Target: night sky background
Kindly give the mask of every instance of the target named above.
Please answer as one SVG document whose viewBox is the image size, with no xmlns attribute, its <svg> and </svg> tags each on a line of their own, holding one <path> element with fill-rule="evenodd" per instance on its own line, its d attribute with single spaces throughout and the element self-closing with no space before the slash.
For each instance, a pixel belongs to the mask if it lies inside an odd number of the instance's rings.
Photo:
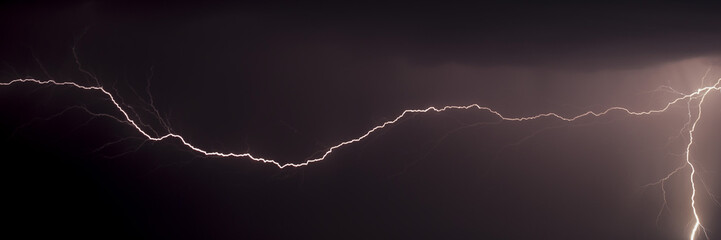
<svg viewBox="0 0 721 240">
<path fill-rule="evenodd" d="M 147 84 L 162 118 L 178 133 L 203 150 L 245 152 L 285 162 L 302 162 L 409 109 L 478 103 L 510 116 L 525 116 L 552 111 L 568 116 L 619 105 L 638 111 L 663 107 L 675 95 L 653 89 L 665 84 L 687 93 L 721 78 L 721 6 L 717 3 L 673 1 L 582 3 L 489 2 L 472 5 L 401 3 L 318 3 L 314 4 L 228 3 L 119 3 L 100 1 L 25 2 L 11 1 L 0 4 L 0 82 L 21 78 L 52 79 L 96 86 L 95 80 L 80 71 L 73 55 L 74 48 L 80 63 L 141 119 L 160 134 L 166 134 L 162 121 L 148 111 Z M 680 166 L 688 136 L 680 131 L 689 117 L 683 102 L 662 114 L 634 118 L 619 112 L 569 123 L 549 118 L 527 122 L 500 122 L 492 113 L 474 110 L 412 115 L 358 143 L 337 150 L 324 161 L 301 168 L 282 169 L 243 158 L 210 158 L 188 150 L 177 141 L 145 142 L 135 130 L 106 117 L 94 118 L 82 109 L 121 117 L 104 95 L 71 88 L 26 84 L 0 88 L 0 139 L 4 234 L 26 238 L 46 236 L 101 239 L 113 237 L 131 239 L 685 239 L 691 228 L 689 167 L 682 170 L 665 184 L 668 206 L 656 220 L 664 199 L 660 185 L 644 188 Z M 708 95 L 692 156 L 699 169 L 697 205 L 710 239 L 721 239 L 721 208 L 709 193 L 721 199 L 721 93 Z"/>
</svg>

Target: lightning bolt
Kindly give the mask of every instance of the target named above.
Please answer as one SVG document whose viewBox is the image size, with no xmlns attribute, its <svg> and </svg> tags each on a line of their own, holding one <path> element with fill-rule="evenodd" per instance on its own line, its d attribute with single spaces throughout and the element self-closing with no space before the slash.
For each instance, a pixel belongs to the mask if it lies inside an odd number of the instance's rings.
<svg viewBox="0 0 721 240">
<path fill-rule="evenodd" d="M 320 157 L 308 159 L 299 163 L 284 163 L 271 159 L 255 156 L 249 153 L 241 153 L 208 151 L 195 146 L 180 135 L 172 132 L 168 129 L 168 134 L 152 136 L 141 127 L 142 123 L 139 119 L 135 120 L 131 118 L 126 109 L 117 101 L 115 96 L 101 86 L 87 86 L 72 82 L 58 82 L 54 80 L 18 79 L 4 83 L 0 83 L 0 86 L 9 86 L 22 83 L 31 83 L 41 85 L 67 86 L 89 91 L 97 91 L 107 96 L 112 103 L 122 115 L 124 120 L 119 121 L 133 127 L 148 141 L 160 141 L 170 138 L 174 138 L 179 140 L 190 149 L 207 156 L 246 158 L 251 160 L 274 165 L 282 169 L 288 167 L 300 167 L 324 160 L 334 151 L 344 146 L 361 141 L 377 131 L 394 124 L 410 114 L 416 114 L 434 112 L 444 112 L 450 110 L 479 110 L 488 112 L 495 115 L 502 121 L 514 121 L 518 122 L 527 121 L 543 118 L 554 118 L 569 122 L 586 117 L 600 117 L 612 112 L 621 112 L 630 115 L 639 116 L 655 114 L 665 112 L 672 106 L 683 101 L 688 101 L 688 104 L 695 99 L 699 99 L 698 104 L 698 114 L 688 130 L 689 138 L 685 153 L 685 164 L 652 185 L 664 182 L 683 167 L 690 166 L 691 172 L 689 179 L 692 191 L 690 198 L 691 202 L 690 206 L 693 213 L 694 224 L 689 236 L 689 240 L 694 240 L 700 229 L 704 229 L 696 208 L 696 184 L 695 179 L 696 169 L 690 157 L 694 139 L 694 134 L 702 114 L 702 106 L 707 95 L 712 91 L 721 91 L 721 77 L 714 85 L 700 88 L 687 95 L 669 87 L 659 87 L 660 90 L 671 92 L 680 96 L 667 103 L 662 108 L 645 111 L 633 111 L 623 107 L 612 107 L 600 112 L 589 111 L 575 116 L 565 116 L 552 112 L 522 117 L 508 117 L 493 109 L 475 104 L 460 106 L 429 107 L 424 109 L 410 109 L 402 111 L 397 117 L 374 127 L 358 137 L 341 142 L 327 149 Z M 153 105 L 154 111 L 157 115 L 157 110 Z M 93 77 L 98 83 L 97 78 Z M 167 128 L 164 121 L 163 125 Z"/>
<path fill-rule="evenodd" d="M 692 192 L 691 197 L 691 208 L 692 208 L 695 221 L 693 228 L 690 234 L 690 240 L 694 240 L 699 228 L 699 227 L 703 228 L 696 209 L 695 205 L 695 201 L 696 191 L 694 177 L 696 170 L 690 158 L 691 150 L 694 140 L 694 134 L 696 127 L 698 123 L 701 118 L 702 113 L 702 109 L 701 107 L 708 93 L 712 89 L 708 89 L 702 96 L 698 104 L 698 113 L 696 118 L 694 122 L 689 131 L 689 141 L 686 148 L 686 162 L 691 168 L 690 180 Z M 721 82 L 721 79 L 719 79 L 715 86 L 719 85 L 719 82 Z"/>
</svg>

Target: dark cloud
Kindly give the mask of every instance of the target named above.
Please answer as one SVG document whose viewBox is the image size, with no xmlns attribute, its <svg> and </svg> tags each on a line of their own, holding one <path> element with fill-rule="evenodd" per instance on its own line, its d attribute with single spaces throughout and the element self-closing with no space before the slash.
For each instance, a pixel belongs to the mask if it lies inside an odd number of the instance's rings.
<svg viewBox="0 0 721 240">
<path fill-rule="evenodd" d="M 310 48 L 310 52 L 318 51 L 317 47 L 330 45 L 354 57 L 403 58 L 413 62 L 432 64 L 455 63 L 487 65 L 546 65 L 589 69 L 629 67 L 693 57 L 719 54 L 720 33 L 717 26 L 721 18 L 714 10 L 718 8 L 716 4 L 673 1 L 658 2 L 553 3 L 493 2 L 472 5 L 367 3 L 351 4 L 287 4 L 219 3 L 198 6 L 190 3 L 181 4 L 86 2 L 65 5 L 9 6 L 4 12 L 5 22 L 12 24 L 11 28 L 31 35 L 15 37 L 35 42 L 32 38 L 41 37 L 47 41 L 48 30 L 77 32 L 78 27 L 84 26 L 113 29 L 119 35 L 133 35 L 151 38 L 161 36 L 160 42 L 167 43 L 172 39 L 162 39 L 163 33 L 170 31 L 187 31 L 191 34 L 209 34 L 195 38 L 227 39 L 242 45 L 260 45 L 269 48 Z M 68 38 L 59 34 L 54 37 Z"/>
</svg>

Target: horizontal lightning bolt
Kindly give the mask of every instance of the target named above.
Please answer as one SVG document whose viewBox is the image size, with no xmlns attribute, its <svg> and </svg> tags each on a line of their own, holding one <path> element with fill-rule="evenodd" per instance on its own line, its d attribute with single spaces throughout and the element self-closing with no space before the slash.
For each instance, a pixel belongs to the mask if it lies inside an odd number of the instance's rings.
<svg viewBox="0 0 721 240">
<path fill-rule="evenodd" d="M 434 107 L 430 107 L 423 109 L 413 109 L 405 110 L 395 118 L 374 127 L 361 136 L 345 141 L 331 147 L 320 157 L 306 160 L 300 163 L 281 163 L 278 161 L 254 156 L 249 153 L 215 152 L 204 150 L 195 146 L 190 143 L 182 136 L 178 134 L 172 133 L 156 137 L 151 136 L 137 124 L 121 106 L 110 92 L 99 86 L 86 86 L 71 82 L 59 82 L 52 80 L 41 81 L 34 79 L 17 79 L 6 83 L 0 83 L 0 86 L 7 86 L 18 83 L 25 83 L 46 84 L 62 86 L 71 86 L 79 89 L 99 91 L 108 96 L 113 105 L 121 112 L 127 122 L 137 130 L 141 134 L 151 141 L 160 141 L 169 138 L 175 138 L 181 141 L 186 146 L 195 151 L 208 156 L 229 157 L 246 157 L 252 160 L 272 164 L 280 168 L 305 166 L 311 163 L 323 160 L 335 150 L 346 145 L 361 141 L 376 131 L 393 124 L 397 122 L 410 113 L 442 112 L 455 109 L 465 110 L 474 109 L 486 111 L 495 115 L 502 120 L 507 121 L 527 121 L 547 117 L 551 117 L 570 122 L 584 117 L 591 116 L 597 117 L 605 115 L 612 111 L 619 111 L 638 116 L 664 112 L 673 105 L 683 100 L 695 98 L 701 96 L 705 96 L 708 91 L 715 90 L 721 90 L 721 78 L 715 85 L 698 89 L 693 93 L 684 95 L 669 102 L 662 108 L 648 111 L 636 112 L 623 107 L 612 107 L 600 112 L 588 111 L 582 114 L 570 117 L 565 117 L 553 112 L 540 114 L 526 117 L 508 117 L 488 107 L 484 107 L 477 104 L 473 104 L 464 106 L 445 106 L 441 108 Z"/>
<path fill-rule="evenodd" d="M 486 111 L 495 115 L 503 121 L 526 121 L 549 117 L 569 122 L 586 117 L 597 117 L 605 115 L 613 111 L 623 112 L 630 115 L 640 116 L 664 112 L 678 102 L 700 98 L 698 113 L 695 120 L 688 131 L 690 139 L 686 148 L 685 158 L 687 166 L 691 167 L 690 182 L 692 190 L 691 199 L 691 206 L 695 222 L 690 235 L 690 240 L 694 240 L 699 228 L 703 228 L 695 206 L 696 191 L 694 178 L 696 170 L 690 158 L 690 151 L 694 142 L 693 135 L 701 116 L 701 107 L 708 93 L 717 90 L 721 93 L 721 77 L 714 85 L 700 88 L 689 94 L 683 94 L 671 88 L 664 88 L 680 96 L 665 104 L 663 108 L 637 112 L 624 107 L 612 107 L 600 112 L 588 111 L 578 115 L 567 117 L 552 112 L 523 117 L 507 117 L 493 109 L 475 104 L 460 106 L 429 107 L 424 109 L 411 109 L 405 110 L 395 118 L 374 127 L 358 137 L 339 143 L 327 149 L 321 157 L 309 159 L 299 163 L 284 163 L 271 159 L 254 156 L 249 153 L 242 153 L 207 151 L 193 145 L 182 136 L 171 132 L 161 136 L 152 136 L 144 130 L 131 118 L 126 110 L 121 106 L 113 95 L 101 86 L 86 86 L 71 82 L 58 82 L 53 80 L 19 79 L 4 83 L 0 83 L 0 86 L 8 86 L 20 83 L 30 83 L 46 85 L 68 86 L 84 90 L 98 91 L 108 96 L 113 105 L 122 113 L 126 123 L 133 127 L 149 141 L 160 141 L 170 138 L 175 138 L 179 140 L 186 146 L 194 151 L 207 156 L 230 157 L 244 157 L 255 161 L 272 164 L 279 168 L 294 167 L 300 167 L 324 160 L 335 150 L 347 145 L 361 141 L 376 131 L 384 128 L 397 122 L 409 114 L 414 113 L 443 112 L 449 110 L 469 110 L 473 109 Z"/>
</svg>

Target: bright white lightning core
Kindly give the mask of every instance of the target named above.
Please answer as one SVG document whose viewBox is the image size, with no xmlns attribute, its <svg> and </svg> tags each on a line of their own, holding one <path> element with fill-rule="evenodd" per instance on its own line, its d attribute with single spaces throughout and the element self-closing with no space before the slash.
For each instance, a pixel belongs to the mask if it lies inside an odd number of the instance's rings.
<svg viewBox="0 0 721 240">
<path fill-rule="evenodd" d="M 423 109 L 410 109 L 402 111 L 397 117 L 374 127 L 358 137 L 339 143 L 327 149 L 322 156 L 306 160 L 299 163 L 282 163 L 276 160 L 255 156 L 249 153 L 218 152 L 204 150 L 191 144 L 181 135 L 170 132 L 164 135 L 155 134 L 155 136 L 151 135 L 138 124 L 119 103 L 113 95 L 101 86 L 86 86 L 71 82 L 58 82 L 53 80 L 19 79 L 4 83 L 0 83 L 0 86 L 9 86 L 14 84 L 27 83 L 46 85 L 68 86 L 83 90 L 98 91 L 106 95 L 123 116 L 124 122 L 133 127 L 149 141 L 161 141 L 168 138 L 175 138 L 179 140 L 186 146 L 194 151 L 207 156 L 247 158 L 254 161 L 272 164 L 280 168 L 305 166 L 326 159 L 333 151 L 342 147 L 362 140 L 378 130 L 382 129 L 399 121 L 410 113 L 442 112 L 453 109 L 470 110 L 475 109 L 490 112 L 503 121 L 527 121 L 541 118 L 550 117 L 570 122 L 585 117 L 599 117 L 615 111 L 637 116 L 654 114 L 664 112 L 676 103 L 688 101 L 689 106 L 693 100 L 698 99 L 698 112 L 693 120 L 689 120 L 690 127 L 688 133 L 690 138 L 685 151 L 686 166 L 691 167 L 691 173 L 689 177 L 692 193 L 690 197 L 691 202 L 690 206 L 693 213 L 694 224 L 689 236 L 689 240 L 694 240 L 698 233 L 703 227 L 696 208 L 696 188 L 695 177 L 696 169 L 690 158 L 691 150 L 694 140 L 693 136 L 702 114 L 702 106 L 707 95 L 713 91 L 721 91 L 721 77 L 714 85 L 700 88 L 690 94 L 684 94 L 669 88 L 680 96 L 665 104 L 663 108 L 637 112 L 624 107 L 611 107 L 601 112 L 588 111 L 582 114 L 571 116 L 564 116 L 552 112 L 522 117 L 507 117 L 489 107 L 485 107 L 475 104 L 459 106 L 430 107 Z M 676 174 L 678 168 L 670 174 Z M 669 176 L 659 181 L 664 182 Z M 689 108 L 689 118 L 692 112 Z"/>
</svg>

